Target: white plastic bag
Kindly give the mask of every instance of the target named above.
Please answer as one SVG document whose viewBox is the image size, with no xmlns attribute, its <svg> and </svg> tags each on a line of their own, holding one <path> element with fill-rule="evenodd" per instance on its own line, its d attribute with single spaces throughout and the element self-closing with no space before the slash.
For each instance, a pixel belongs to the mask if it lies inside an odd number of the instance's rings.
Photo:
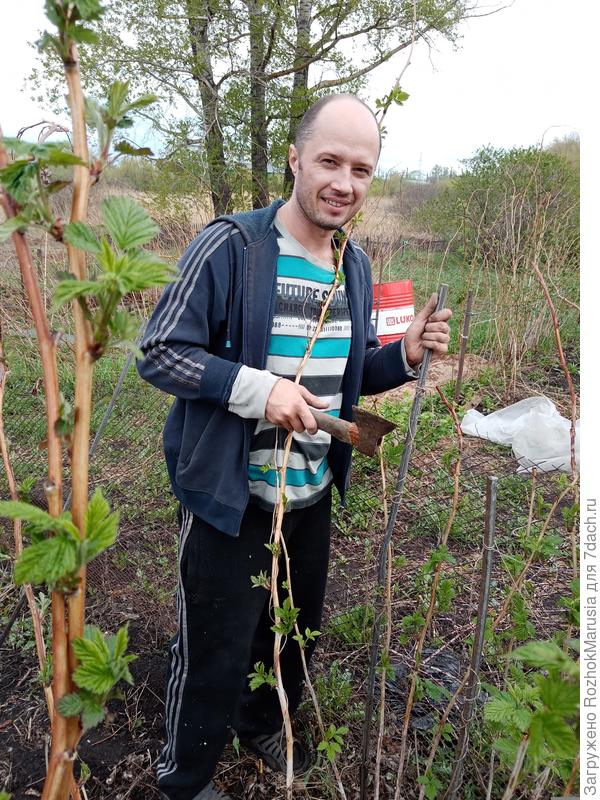
<svg viewBox="0 0 600 800">
<path fill-rule="evenodd" d="M 472 408 L 466 413 L 461 424 L 461 430 L 466 434 L 484 438 L 496 443 L 512 447 L 513 453 L 519 462 L 519 471 L 530 471 L 532 467 L 545 471 L 556 470 L 570 472 L 570 421 L 561 416 L 553 403 L 547 397 L 539 396 L 526 399 L 485 416 Z M 579 420 L 576 426 L 576 462 L 579 463 Z"/>
</svg>

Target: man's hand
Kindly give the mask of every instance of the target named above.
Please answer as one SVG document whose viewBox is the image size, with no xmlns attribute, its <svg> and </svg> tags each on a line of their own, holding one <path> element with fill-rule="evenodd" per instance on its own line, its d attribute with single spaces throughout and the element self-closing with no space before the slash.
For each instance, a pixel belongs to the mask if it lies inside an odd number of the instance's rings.
<svg viewBox="0 0 600 800">
<path fill-rule="evenodd" d="M 328 408 L 328 403 L 310 392 L 303 386 L 281 377 L 275 384 L 268 398 L 265 410 L 265 416 L 268 421 L 289 431 L 302 432 L 306 431 L 311 434 L 315 434 L 318 429 L 314 417 L 308 408 L 308 404 L 316 408 L 323 409 Z"/>
<path fill-rule="evenodd" d="M 431 349 L 434 353 L 443 354 L 447 352 L 450 336 L 450 328 L 447 322 L 452 317 L 452 310 L 445 308 L 434 314 L 438 298 L 437 293 L 433 293 L 424 308 L 419 312 L 405 334 L 404 341 L 406 358 L 408 363 L 411 367 L 416 367 L 422 362 L 426 348 Z"/>
</svg>

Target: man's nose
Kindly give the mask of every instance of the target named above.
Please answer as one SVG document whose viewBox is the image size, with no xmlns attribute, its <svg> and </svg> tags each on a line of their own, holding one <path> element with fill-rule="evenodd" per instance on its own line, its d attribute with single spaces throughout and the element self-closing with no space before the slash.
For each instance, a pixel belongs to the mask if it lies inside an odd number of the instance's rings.
<svg viewBox="0 0 600 800">
<path fill-rule="evenodd" d="M 336 191 L 342 194 L 348 194 L 352 192 L 351 171 L 349 168 L 340 167 L 337 171 L 331 182 L 331 187 Z"/>
</svg>

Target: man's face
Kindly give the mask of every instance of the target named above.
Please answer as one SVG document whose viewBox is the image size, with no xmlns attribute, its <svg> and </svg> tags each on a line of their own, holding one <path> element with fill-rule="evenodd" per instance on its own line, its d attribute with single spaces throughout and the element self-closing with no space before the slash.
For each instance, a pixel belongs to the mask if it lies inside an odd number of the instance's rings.
<svg viewBox="0 0 600 800">
<path fill-rule="evenodd" d="M 312 134 L 303 144 L 300 151 L 293 145 L 290 149 L 290 164 L 295 175 L 295 183 L 292 197 L 305 219 L 322 230 L 334 230 L 342 226 L 356 214 L 364 202 L 373 177 L 379 153 L 379 137 L 375 121 L 367 109 L 355 101 L 348 99 L 340 99 L 325 106 L 316 118 Z"/>
</svg>

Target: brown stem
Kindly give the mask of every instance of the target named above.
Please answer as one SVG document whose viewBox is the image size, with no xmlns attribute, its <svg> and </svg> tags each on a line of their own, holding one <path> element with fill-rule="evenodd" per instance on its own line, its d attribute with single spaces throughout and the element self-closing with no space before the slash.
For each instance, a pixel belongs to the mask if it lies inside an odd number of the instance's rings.
<svg viewBox="0 0 600 800">
<path fill-rule="evenodd" d="M 532 267 L 540 284 L 550 312 L 560 363 L 569 390 L 571 418 L 570 439 L 571 469 L 574 476 L 577 476 L 577 467 L 575 455 L 575 446 L 577 411 L 577 399 L 574 388 L 572 379 L 563 349 L 559 322 L 557 312 L 546 282 L 538 263 L 542 237 L 540 235 L 540 241 L 535 256 L 532 260 Z"/>
<path fill-rule="evenodd" d="M 573 765 L 569 779 L 566 786 L 564 790 L 564 795 L 567 796 L 572 795 L 579 771 L 580 761 L 580 755 L 578 754 L 575 759 Z"/>
<path fill-rule="evenodd" d="M 45 488 L 49 513 L 57 517 L 62 511 L 62 443 L 56 432 L 56 424 L 59 418 L 60 402 L 55 340 L 50 330 L 45 308 L 26 237 L 23 233 L 13 232 L 12 238 L 20 268 L 23 285 L 27 296 L 37 336 L 44 383 L 47 426 L 47 452 L 48 474 Z M 67 625 L 65 617 L 65 600 L 63 594 L 55 591 L 51 593 L 52 611 L 53 694 L 54 714 L 52 722 L 52 745 L 48 772 L 42 800 L 50 800 L 46 788 L 59 762 L 58 755 L 66 750 L 67 734 L 67 720 L 55 711 L 58 700 L 71 689 L 68 668 Z M 11 198 L 2 190 L 0 196 L 7 219 L 15 215 L 15 209 Z M 8 164 L 8 157 L 1 141 L 2 133 L 0 128 L 0 169 Z"/>
<path fill-rule="evenodd" d="M 55 429 L 59 416 L 59 387 L 56 360 L 56 346 L 54 337 L 50 330 L 45 308 L 28 244 L 24 233 L 14 232 L 12 238 L 20 269 L 23 284 L 28 300 L 37 336 L 43 374 L 47 423 L 48 477 L 46 488 L 49 512 L 53 516 L 57 516 L 62 510 L 62 450 L 60 437 L 56 433 Z M 7 218 L 15 216 L 15 209 L 12 200 L 4 191 L 0 190 L 0 198 Z M 3 133 L 0 127 L 0 169 L 8 165 L 8 157 L 1 141 Z"/>
<path fill-rule="evenodd" d="M 278 588 L 279 556 L 282 551 L 282 527 L 285 510 L 285 495 L 287 468 L 292 445 L 293 431 L 286 438 L 282 463 L 278 471 L 281 476 L 281 483 L 278 489 L 278 498 L 273 517 L 272 543 L 274 547 L 271 576 L 272 609 L 280 608 Z M 280 661 L 281 646 L 283 637 L 281 633 L 275 633 L 273 657 L 273 668 L 277 683 L 276 687 L 280 703 L 286 736 L 286 799 L 291 800 L 293 789 L 293 735 L 286 693 L 283 684 Z M 335 277 L 327 297 L 323 303 L 320 316 L 313 335 L 310 340 L 296 374 L 294 383 L 298 384 L 316 341 L 322 330 L 327 313 L 339 284 L 338 274 L 343 260 L 343 254 L 352 229 L 350 224 L 346 239 L 342 242 L 337 259 Z"/>
<path fill-rule="evenodd" d="M 394 800 L 400 800 L 405 760 L 406 756 L 408 731 L 417 682 L 419 666 L 426 637 L 434 615 L 437 590 L 442 575 L 443 563 L 437 563 L 433 575 L 429 603 L 424 623 L 418 637 L 415 652 L 415 662 L 416 666 L 411 679 L 411 684 L 403 721 L 400 756 L 396 782 Z M 458 510 L 463 439 L 459 421 L 455 411 L 439 387 L 436 386 L 438 393 L 449 412 L 453 421 L 458 442 L 459 453 L 454 466 L 454 479 L 453 496 L 451 510 L 441 538 L 441 545 L 446 546 L 450 531 Z M 424 797 L 425 785 L 420 787 L 419 800 Z"/>
<path fill-rule="evenodd" d="M 510 777 L 503 795 L 502 800 L 511 800 L 518 785 L 519 778 L 529 741 L 529 735 L 528 733 L 523 736 L 519 745 Z"/>
<path fill-rule="evenodd" d="M 540 775 L 536 781 L 536 783 L 532 793 L 531 800 L 541 800 L 544 793 L 545 788 L 551 775 L 551 771 L 550 767 L 546 767 Z"/>
<path fill-rule="evenodd" d="M 314 709 L 321 737 L 324 740 L 326 736 L 324 724 L 320 707 L 317 696 L 308 671 L 308 667 L 305 654 L 305 647 L 301 643 L 301 639 L 299 639 L 300 654 L 306 686 L 309 692 Z M 284 537 L 281 540 L 286 568 L 286 574 L 288 586 L 288 593 L 291 605 L 295 607 L 292 590 L 290 563 Z M 334 760 L 330 765 L 337 783 L 337 787 L 342 800 L 347 800 L 340 773 Z M 302 637 L 297 620 L 294 627 L 296 635 Z"/>
<path fill-rule="evenodd" d="M 89 443 L 92 400 L 93 359 L 92 352 L 93 339 L 90 326 L 79 303 L 73 303 L 76 340 L 75 354 L 76 362 L 75 370 L 74 427 L 72 441 L 71 468 L 72 478 L 72 517 L 81 537 L 85 537 L 85 518 L 87 509 L 89 485 Z M 89 157 L 85 120 L 85 103 L 82 89 L 77 46 L 71 41 L 68 59 L 65 63 L 65 75 L 67 83 L 73 133 L 73 151 L 84 163 L 74 167 L 73 184 L 73 193 L 70 219 L 72 223 L 86 221 L 89 200 L 90 178 L 88 165 Z M 71 645 L 74 640 L 84 635 L 85 613 L 86 570 L 84 565 L 79 574 L 79 582 L 75 591 L 68 597 L 69 662 L 70 674 L 77 668 L 77 662 Z M 70 269 L 78 280 L 85 280 L 87 276 L 85 252 L 67 244 Z M 80 717 L 73 717 L 68 719 L 68 736 L 67 747 L 71 752 L 75 752 L 81 733 Z"/>
<path fill-rule="evenodd" d="M 469 680 L 471 674 L 470 670 L 467 670 L 461 680 L 457 688 L 448 703 L 439 721 L 433 734 L 429 753 L 425 768 L 425 775 L 432 769 L 434 761 L 442 735 L 443 729 L 446 724 L 452 710 L 456 704 Z"/>
<path fill-rule="evenodd" d="M 283 635 L 275 631 L 273 657 L 273 666 L 277 684 L 276 688 L 283 718 L 286 738 L 286 797 L 291 800 L 292 796 L 293 774 L 293 734 L 287 697 L 283 683 L 280 658 Z M 285 505 L 283 499 L 285 495 L 286 473 L 292 442 L 292 432 L 286 438 L 282 467 L 282 480 L 279 492 L 279 497 L 274 517 L 275 521 L 272 542 L 275 547 L 272 560 L 271 583 L 272 604 L 274 609 L 280 608 L 278 586 L 279 556 L 283 543 L 282 527 Z"/>
<path fill-rule="evenodd" d="M 514 581 L 492 626 L 492 632 L 496 630 L 507 614 L 513 597 L 520 588 L 531 565 L 536 555 L 536 548 L 534 547 L 532 552 L 520 573 Z M 575 477 L 572 483 L 558 495 L 551 508 L 536 541 L 536 546 L 541 543 L 545 535 L 556 510 L 564 498 L 574 487 L 577 481 L 577 477 Z"/>
</svg>

